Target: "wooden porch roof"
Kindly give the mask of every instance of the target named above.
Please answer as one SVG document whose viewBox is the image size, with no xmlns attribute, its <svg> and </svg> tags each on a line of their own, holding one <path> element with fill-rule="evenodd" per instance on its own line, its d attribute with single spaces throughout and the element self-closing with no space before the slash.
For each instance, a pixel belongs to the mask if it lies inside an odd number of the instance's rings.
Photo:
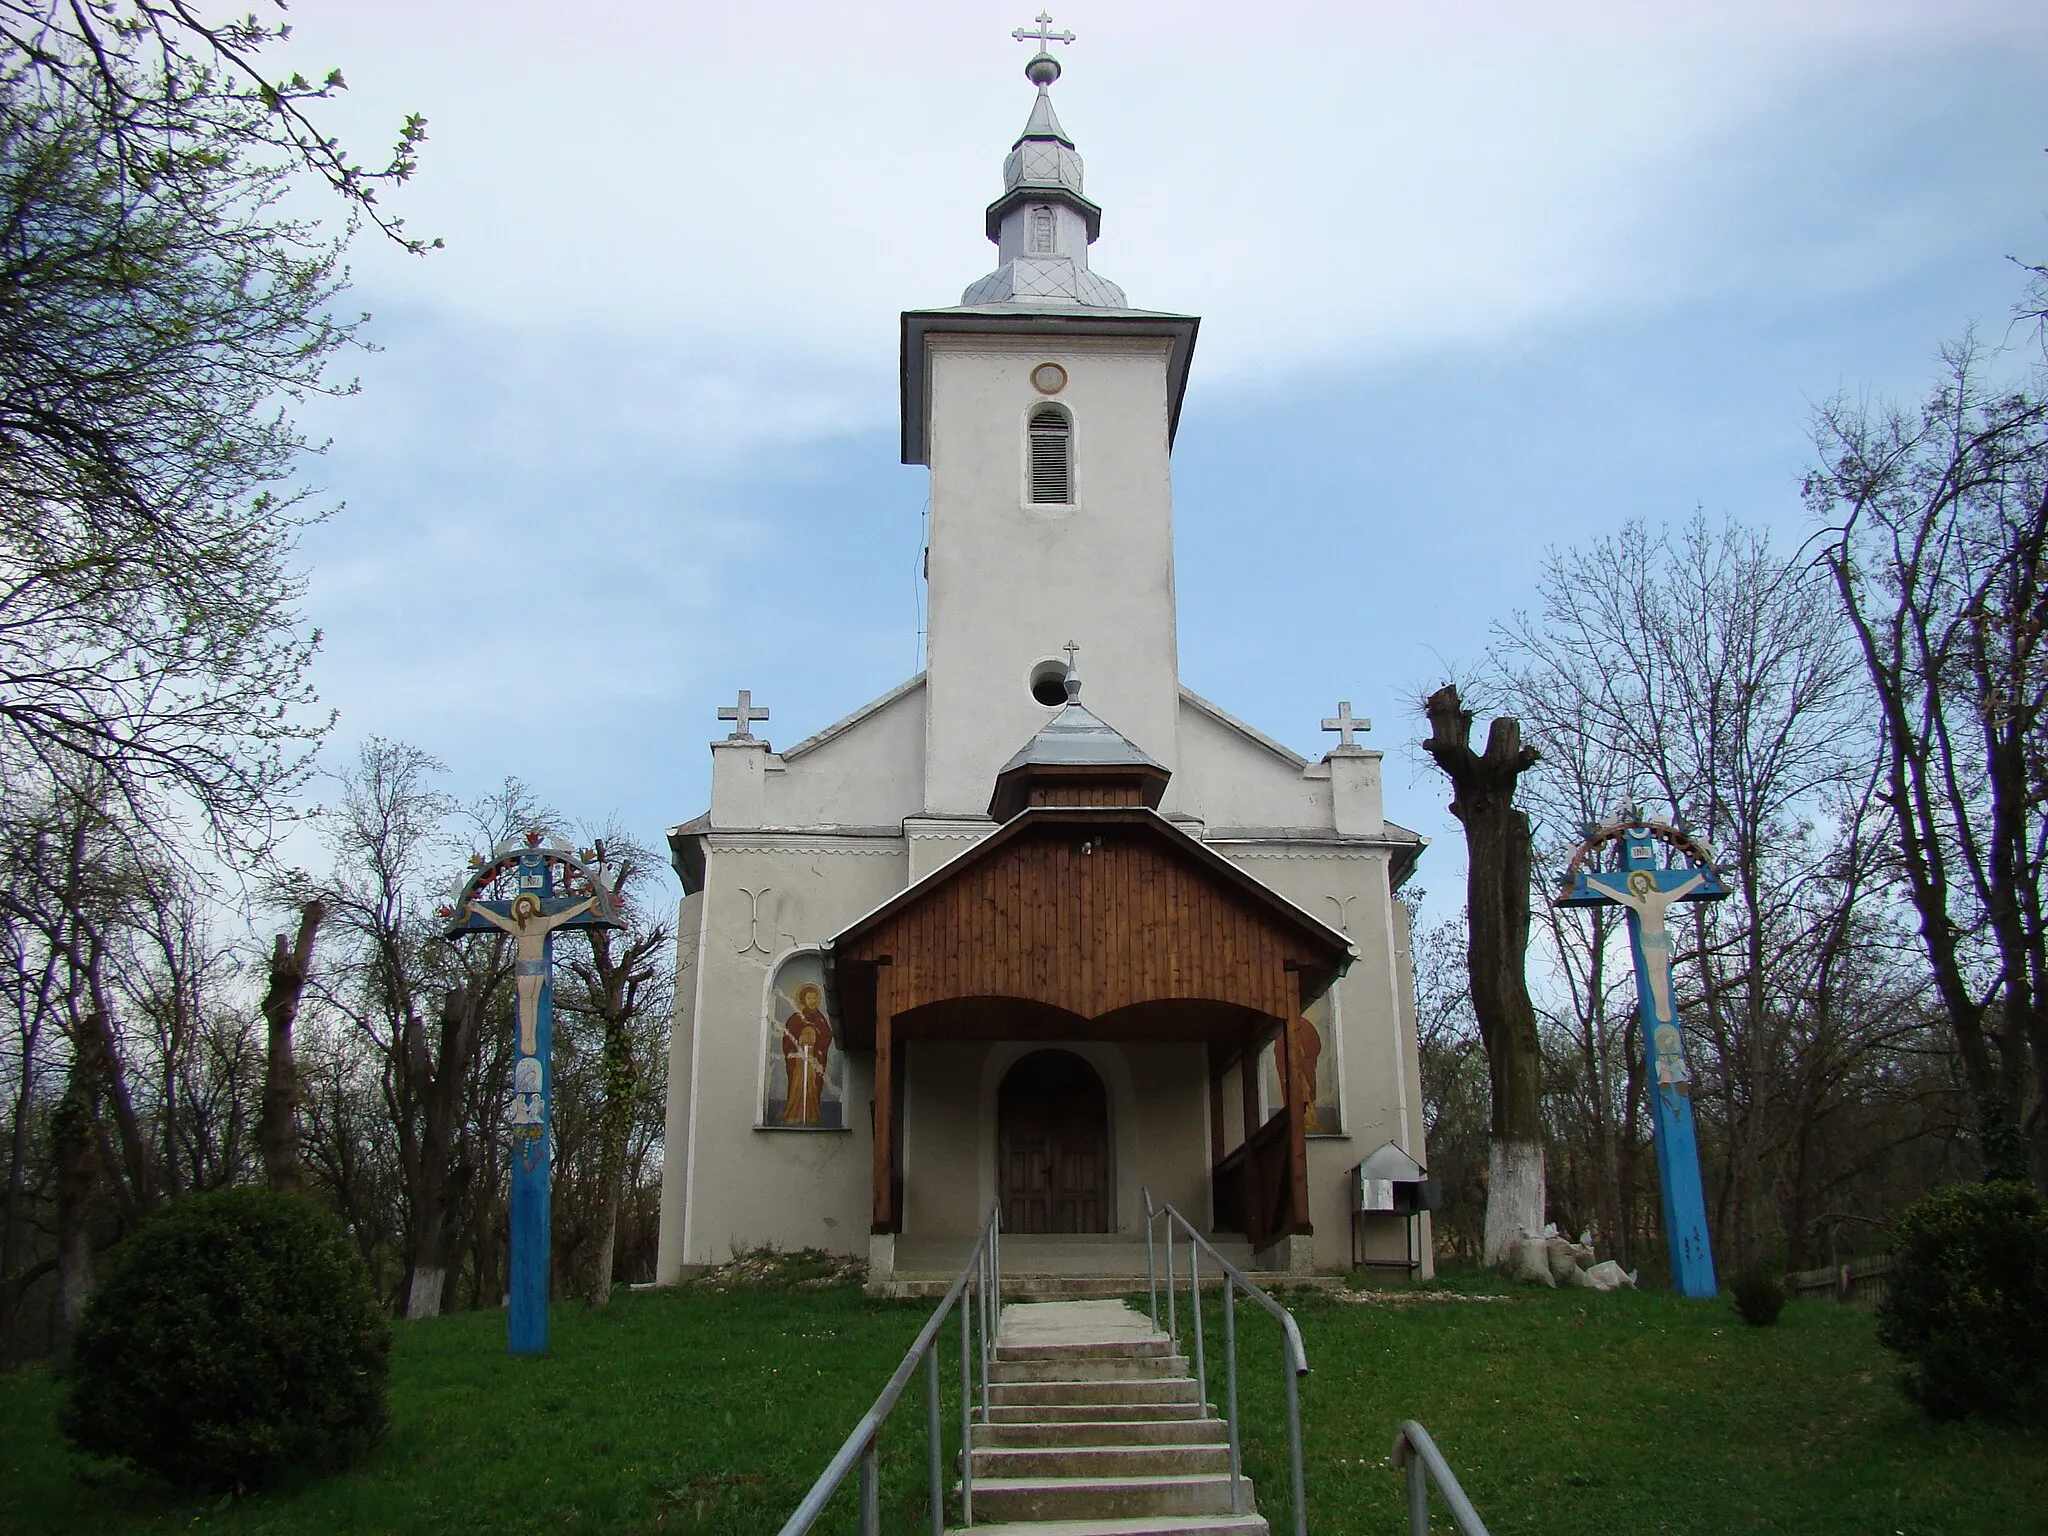
<svg viewBox="0 0 2048 1536">
<path fill-rule="evenodd" d="M 990 836 L 853 923 L 825 946 L 846 1045 L 868 1049 L 875 1040 L 878 972 L 888 968 L 887 1002 L 898 1035 L 1030 1037 L 1168 1038 L 1243 1042 L 1292 1017 L 1347 969 L 1355 953 L 1341 935 L 1147 807 L 1036 806 L 1021 811 Z"/>
</svg>

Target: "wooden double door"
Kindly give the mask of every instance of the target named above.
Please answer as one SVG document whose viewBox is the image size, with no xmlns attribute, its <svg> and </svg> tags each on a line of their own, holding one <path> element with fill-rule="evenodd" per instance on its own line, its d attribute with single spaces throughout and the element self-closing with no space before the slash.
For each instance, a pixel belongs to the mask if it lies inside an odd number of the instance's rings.
<svg viewBox="0 0 2048 1536">
<path fill-rule="evenodd" d="M 1084 1060 L 1070 1052 L 1044 1049 L 1023 1057 L 1005 1076 L 998 1091 L 998 1184 L 1005 1231 L 1013 1233 L 1097 1233 L 1110 1231 L 1111 1207 L 1108 1101 L 1102 1081 Z"/>
</svg>

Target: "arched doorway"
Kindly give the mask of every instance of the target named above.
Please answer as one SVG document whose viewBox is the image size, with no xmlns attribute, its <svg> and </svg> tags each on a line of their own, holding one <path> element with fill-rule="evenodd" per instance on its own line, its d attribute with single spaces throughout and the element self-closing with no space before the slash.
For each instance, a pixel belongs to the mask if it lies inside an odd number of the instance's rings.
<svg viewBox="0 0 2048 1536">
<path fill-rule="evenodd" d="M 1005 1231 L 1016 1233 L 1097 1233 L 1111 1230 L 1108 1098 L 1101 1079 L 1083 1059 L 1069 1051 L 1040 1050 L 1023 1057 L 1006 1074 L 998 1090 L 998 1189 Z"/>
</svg>

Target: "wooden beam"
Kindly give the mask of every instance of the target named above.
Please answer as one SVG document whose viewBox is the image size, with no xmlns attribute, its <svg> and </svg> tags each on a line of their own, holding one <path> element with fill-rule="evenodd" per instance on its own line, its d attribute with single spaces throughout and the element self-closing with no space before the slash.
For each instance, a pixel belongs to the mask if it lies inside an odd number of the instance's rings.
<svg viewBox="0 0 2048 1536">
<path fill-rule="evenodd" d="M 1277 1037 L 1278 1065 L 1287 1122 L 1287 1194 L 1286 1231 L 1307 1234 L 1310 1230 L 1306 1161 L 1306 1106 L 1301 1100 L 1295 1061 L 1296 1041 L 1292 1021 L 1283 1022 Z"/>
<path fill-rule="evenodd" d="M 878 1235 L 898 1231 L 901 1219 L 895 1208 L 895 1175 L 896 1123 L 899 1112 L 891 991 L 893 966 L 877 966 L 874 1072 L 872 1219 L 872 1231 Z"/>
<path fill-rule="evenodd" d="M 1227 1068 L 1227 1056 L 1216 1042 L 1209 1042 L 1205 1048 L 1209 1080 L 1209 1100 L 1211 1131 L 1209 1160 L 1212 1164 L 1221 1160 L 1226 1151 L 1224 1141 L 1226 1128 L 1224 1108 L 1223 1081 Z"/>
<path fill-rule="evenodd" d="M 1263 1124 L 1264 1118 L 1260 1111 L 1258 1080 L 1260 1046 L 1252 1045 L 1240 1050 L 1237 1058 L 1240 1077 L 1242 1112 L 1241 1131 L 1243 1142 L 1248 1142 L 1255 1131 Z"/>
</svg>

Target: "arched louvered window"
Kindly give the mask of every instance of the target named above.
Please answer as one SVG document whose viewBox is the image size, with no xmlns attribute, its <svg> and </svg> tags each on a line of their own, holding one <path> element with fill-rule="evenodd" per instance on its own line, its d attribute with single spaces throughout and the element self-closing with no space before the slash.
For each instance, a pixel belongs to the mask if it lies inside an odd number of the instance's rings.
<svg viewBox="0 0 2048 1536">
<path fill-rule="evenodd" d="M 1033 411 L 1029 421 L 1030 501 L 1040 504 L 1067 504 L 1071 502 L 1071 423 L 1064 410 L 1054 405 L 1042 405 Z"/>
<path fill-rule="evenodd" d="M 1035 255 L 1053 255 L 1055 248 L 1055 224 L 1053 210 L 1048 206 L 1037 206 L 1032 209 L 1030 220 L 1031 242 L 1031 253 Z"/>
</svg>

